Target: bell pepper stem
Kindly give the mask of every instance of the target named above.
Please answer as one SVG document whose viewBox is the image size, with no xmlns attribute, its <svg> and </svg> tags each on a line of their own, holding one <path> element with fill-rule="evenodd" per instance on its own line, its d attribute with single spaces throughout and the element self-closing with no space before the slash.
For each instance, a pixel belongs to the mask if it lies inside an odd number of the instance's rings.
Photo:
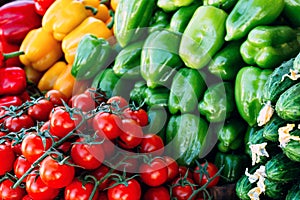
<svg viewBox="0 0 300 200">
<path fill-rule="evenodd" d="M 24 51 L 14 51 L 16 52 L 6 53 L 2 53 L 2 54 L 4 58 L 4 60 L 6 60 L 10 58 L 17 57 L 17 56 L 25 54 Z"/>
<path fill-rule="evenodd" d="M 97 14 L 98 10 L 97 8 L 90 6 L 85 6 L 85 9 L 90 10 L 91 10 L 92 14 L 95 15 Z"/>
<path fill-rule="evenodd" d="M 107 24 L 107 28 L 111 29 L 113 27 L 114 23 L 114 13 L 111 9 L 109 12 L 109 13 L 112 18 L 112 20 Z"/>
</svg>

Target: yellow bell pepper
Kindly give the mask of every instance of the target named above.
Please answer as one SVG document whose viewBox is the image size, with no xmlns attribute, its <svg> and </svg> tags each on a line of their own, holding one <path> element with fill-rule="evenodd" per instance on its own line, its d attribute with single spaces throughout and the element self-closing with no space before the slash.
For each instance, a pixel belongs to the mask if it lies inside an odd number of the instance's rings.
<svg viewBox="0 0 300 200">
<path fill-rule="evenodd" d="M 73 0 L 56 0 L 47 10 L 45 14 L 42 19 L 42 27 L 47 31 L 53 34 L 53 36 L 56 40 L 60 41 L 70 32 L 75 28 L 85 19 L 89 16 L 89 11 L 86 9 L 83 1 Z"/>
<path fill-rule="evenodd" d="M 57 79 L 62 72 L 67 68 L 67 63 L 63 61 L 58 61 L 45 72 L 41 78 L 38 83 L 38 89 L 41 91 L 47 91 L 53 89 L 54 84 Z"/>
<path fill-rule="evenodd" d="M 102 21 L 93 17 L 88 17 L 78 26 L 63 39 L 62 44 L 62 49 L 64 53 L 65 57 L 65 59 L 69 64 L 73 63 L 75 57 L 76 51 L 78 44 L 84 35 L 89 33 L 90 34 L 94 35 L 99 38 L 102 38 L 107 39 L 113 36 L 113 32 L 108 28 L 107 28 L 106 24 Z"/>
<path fill-rule="evenodd" d="M 26 77 L 28 81 L 34 83 L 35 85 L 38 84 L 39 81 L 43 75 L 43 73 L 36 70 L 30 66 L 26 66 L 25 65 L 24 70 L 26 74 Z"/>
<path fill-rule="evenodd" d="M 82 0 L 83 4 L 86 6 L 92 7 L 91 8 L 90 10 L 87 10 L 89 16 L 95 16 L 96 12 L 95 14 L 91 9 L 92 9 L 94 8 L 97 12 L 98 15 L 99 11 L 98 12 L 97 8 L 100 3 L 100 0 Z"/>
<path fill-rule="evenodd" d="M 98 19 L 99 19 L 104 22 L 106 22 L 110 17 L 109 11 L 108 7 L 104 4 L 100 4 L 96 7 L 98 11 L 96 15 L 93 16 Z"/>
<path fill-rule="evenodd" d="M 115 10 L 116 12 L 117 5 L 119 4 L 119 0 L 111 0 L 110 3 L 110 5 L 114 12 Z"/>
<path fill-rule="evenodd" d="M 41 28 L 31 30 L 26 36 L 22 42 L 19 50 L 24 51 L 24 54 L 19 56 L 21 62 L 26 66 L 30 66 L 36 70 L 42 72 L 46 70 L 50 67 L 64 55 L 61 48 L 61 43 L 54 39 L 51 34 L 40 27 Z"/>
<path fill-rule="evenodd" d="M 67 66 L 60 74 L 57 78 L 54 84 L 53 89 L 58 90 L 64 94 L 67 98 L 71 98 L 72 94 L 73 94 L 73 90 L 75 82 L 75 78 L 71 75 L 71 70 L 72 66 L 73 65 L 69 64 Z"/>
</svg>

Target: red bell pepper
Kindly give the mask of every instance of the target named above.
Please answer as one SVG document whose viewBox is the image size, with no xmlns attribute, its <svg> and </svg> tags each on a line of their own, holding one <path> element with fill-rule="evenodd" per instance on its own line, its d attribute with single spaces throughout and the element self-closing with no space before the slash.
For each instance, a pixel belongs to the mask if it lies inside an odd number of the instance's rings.
<svg viewBox="0 0 300 200">
<path fill-rule="evenodd" d="M 5 106 L 7 107 L 12 106 L 18 106 L 22 105 L 23 102 L 20 97 L 16 96 L 3 96 L 5 97 L 1 97 L 0 100 L 0 107 Z"/>
<path fill-rule="evenodd" d="M 19 44 L 19 46 L 29 31 L 33 29 L 41 27 L 41 16 L 35 12 L 35 6 L 33 1 L 25 0 L 21 1 L 14 1 L 6 4 L 0 7 L 0 35 L 9 43 Z"/>
<path fill-rule="evenodd" d="M 10 53 L 14 52 L 19 51 L 20 47 L 19 45 L 7 43 L 0 35 L 0 52 L 5 53 Z M 5 61 L 5 65 L 4 67 L 18 66 L 22 66 L 22 63 L 20 61 L 19 56 L 15 56 L 17 57 L 10 58 L 6 60 Z M 0 61 L 0 68 L 3 67 L 3 62 Z"/>
<path fill-rule="evenodd" d="M 8 59 L 16 57 L 25 53 L 22 51 L 15 51 L 17 52 L 6 53 L 0 52 L 0 68 L 3 67 L 7 66 L 6 65 L 6 60 L 8 60 Z"/>
<path fill-rule="evenodd" d="M 42 16 L 44 16 L 45 13 L 50 6 L 55 0 L 34 0 L 35 4 L 35 9 L 38 14 Z"/>
<path fill-rule="evenodd" d="M 27 84 L 26 78 L 26 74 L 24 70 L 20 67 L 11 67 L 7 68 L 0 68 L 0 96 L 3 95 L 16 95 L 20 94 L 25 91 Z"/>
</svg>

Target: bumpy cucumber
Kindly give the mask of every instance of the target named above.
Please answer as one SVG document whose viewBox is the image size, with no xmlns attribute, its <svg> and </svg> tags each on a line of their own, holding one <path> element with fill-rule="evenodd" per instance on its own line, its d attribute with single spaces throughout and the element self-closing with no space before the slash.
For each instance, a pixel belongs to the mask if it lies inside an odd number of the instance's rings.
<svg viewBox="0 0 300 200">
<path fill-rule="evenodd" d="M 286 200 L 299 200 L 300 198 L 300 182 L 296 184 L 291 187 L 288 191 L 288 193 L 285 199 Z"/>
<path fill-rule="evenodd" d="M 266 178 L 264 181 L 264 183 L 266 187 L 265 194 L 272 199 L 284 199 L 287 193 L 287 189 L 289 188 L 289 184 L 283 182 L 270 180 Z"/>
<path fill-rule="evenodd" d="M 278 67 L 274 69 L 274 70 L 269 76 L 264 86 L 263 91 L 263 99 L 265 102 L 269 101 L 273 104 L 275 104 L 280 95 L 288 88 L 292 86 L 292 85 L 296 82 L 288 78 L 285 78 L 282 80 L 283 75 L 288 74 L 293 67 L 294 58 L 288 61 L 284 62 Z"/>
<path fill-rule="evenodd" d="M 248 192 L 257 185 L 254 184 L 256 183 L 251 183 L 248 178 L 248 176 L 244 175 L 237 181 L 236 186 L 236 193 L 239 198 L 239 199 L 246 200 L 250 200 L 250 197 L 248 196 Z"/>
<path fill-rule="evenodd" d="M 284 153 L 287 157 L 293 161 L 300 162 L 300 141 L 294 140 L 291 139 L 286 145 L 286 146 L 282 148 Z M 300 130 L 296 130 L 291 133 L 289 135 L 300 136 Z"/>
<path fill-rule="evenodd" d="M 300 83 L 296 83 L 280 95 L 280 96 L 275 106 L 275 110 L 280 118 L 284 119 L 285 120 L 295 121 L 300 120 Z"/>
<path fill-rule="evenodd" d="M 287 182 L 291 181 L 298 180 L 300 175 L 300 164 L 299 162 L 295 162 L 291 160 L 285 155 L 282 153 L 278 153 L 278 154 L 269 160 L 265 165 L 266 174 L 268 179 L 275 181 Z"/>
<path fill-rule="evenodd" d="M 287 122 L 279 117 L 278 115 L 274 114 L 269 122 L 264 126 L 263 131 L 263 137 L 268 140 L 273 142 L 277 142 L 278 140 L 278 129 L 283 126 L 287 124 Z"/>
</svg>

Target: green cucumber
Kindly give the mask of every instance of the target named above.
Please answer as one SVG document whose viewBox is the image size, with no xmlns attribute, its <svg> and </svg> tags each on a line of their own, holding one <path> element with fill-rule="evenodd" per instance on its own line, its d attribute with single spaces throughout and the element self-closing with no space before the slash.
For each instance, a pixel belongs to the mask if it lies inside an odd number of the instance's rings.
<svg viewBox="0 0 300 200">
<path fill-rule="evenodd" d="M 278 153 L 265 164 L 265 171 L 268 179 L 276 181 L 287 182 L 291 181 L 298 180 L 300 175 L 300 164 L 299 162 L 295 162 L 291 160 L 285 155 L 282 153 Z"/>
<path fill-rule="evenodd" d="M 283 151 L 286 156 L 293 161 L 300 162 L 300 141 L 293 140 L 291 139 L 286 145 L 286 146 L 282 148 Z M 298 129 L 290 133 L 290 135 L 300 136 L 300 130 Z"/>
<path fill-rule="evenodd" d="M 291 187 L 288 191 L 288 193 L 285 199 L 286 200 L 299 200 L 300 198 L 300 182 L 296 184 Z"/>
<path fill-rule="evenodd" d="M 300 120 L 300 83 L 296 83 L 280 95 L 280 96 L 275 106 L 275 111 L 277 112 L 278 116 L 285 120 L 295 121 Z"/>
<path fill-rule="evenodd" d="M 264 126 L 263 131 L 263 137 L 268 140 L 273 142 L 277 142 L 278 140 L 278 129 L 283 126 L 286 125 L 287 122 L 286 121 L 281 119 L 277 114 L 274 114 L 269 122 Z"/>
<path fill-rule="evenodd" d="M 264 102 L 272 101 L 271 102 L 271 104 L 275 104 L 281 94 L 282 93 L 288 88 L 292 86 L 292 85 L 296 82 L 288 78 L 285 78 L 282 80 L 283 75 L 290 73 L 290 69 L 293 69 L 293 64 L 294 58 L 282 63 L 279 67 L 275 68 L 273 72 L 269 75 L 263 89 L 263 98 Z"/>
<path fill-rule="evenodd" d="M 248 193 L 252 188 L 256 187 L 256 183 L 251 183 L 248 178 L 248 176 L 244 175 L 237 181 L 235 191 L 236 189 L 236 195 L 237 195 L 239 199 L 246 200 L 250 200 L 250 196 L 249 198 Z"/>
<path fill-rule="evenodd" d="M 287 193 L 287 191 L 289 184 L 282 182 L 278 181 L 274 181 L 266 178 L 264 181 L 264 183 L 266 187 L 265 194 L 272 199 L 284 199 Z"/>
</svg>

